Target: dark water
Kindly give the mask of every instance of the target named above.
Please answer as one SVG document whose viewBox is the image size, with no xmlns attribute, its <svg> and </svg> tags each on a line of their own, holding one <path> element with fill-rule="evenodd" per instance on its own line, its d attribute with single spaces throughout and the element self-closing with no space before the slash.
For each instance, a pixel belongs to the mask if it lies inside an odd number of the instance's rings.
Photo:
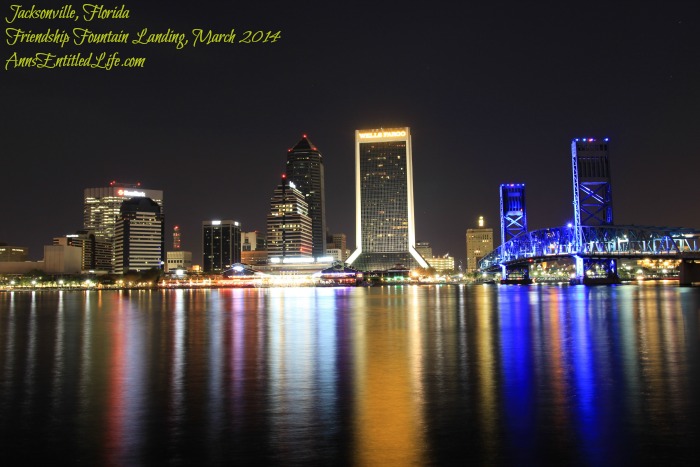
<svg viewBox="0 0 700 467">
<path fill-rule="evenodd" d="M 351 288 L 0 293 L 0 462 L 4 465 L 43 463 L 103 465 L 180 464 L 277 465 L 549 465 L 691 465 L 700 458 L 700 289 L 658 285 L 605 287 L 489 286 L 463 286 Z"/>
</svg>

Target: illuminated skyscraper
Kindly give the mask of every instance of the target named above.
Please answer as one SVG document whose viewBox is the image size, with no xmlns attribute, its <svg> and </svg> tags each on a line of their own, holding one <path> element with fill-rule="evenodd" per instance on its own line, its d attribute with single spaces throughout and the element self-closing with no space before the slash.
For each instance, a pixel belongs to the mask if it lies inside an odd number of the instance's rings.
<svg viewBox="0 0 700 467">
<path fill-rule="evenodd" d="M 493 229 L 485 227 L 484 217 L 480 215 L 478 222 L 478 228 L 467 229 L 466 234 L 467 266 L 467 272 L 474 272 L 478 270 L 478 263 L 480 259 L 493 250 Z"/>
<path fill-rule="evenodd" d="M 84 193 L 84 228 L 92 230 L 97 238 L 113 238 L 115 225 L 120 215 L 120 209 L 123 201 L 134 198 L 147 197 L 155 201 L 163 211 L 163 191 L 142 188 L 139 184 L 126 184 L 112 181 L 109 187 L 95 188 L 85 188 Z"/>
<path fill-rule="evenodd" d="M 385 270 L 400 264 L 410 268 L 418 266 L 427 268 L 428 264 L 415 249 L 415 233 L 412 173 L 412 154 L 410 128 L 402 128 L 357 130 L 355 134 L 356 208 L 356 238 L 357 248 L 346 262 L 355 268 L 366 271 L 375 270 Z"/>
<path fill-rule="evenodd" d="M 270 213 L 267 217 L 267 243 L 268 255 L 270 259 L 277 258 L 282 261 L 286 258 L 312 257 L 312 222 L 308 214 L 308 205 L 303 194 L 296 188 L 295 184 L 287 179 L 286 175 L 282 175 L 281 183 L 275 190 L 271 202 Z"/>
<path fill-rule="evenodd" d="M 160 206 L 154 201 L 146 197 L 136 197 L 122 202 L 120 214 L 115 226 L 115 259 L 114 272 L 121 274 L 130 270 L 143 271 L 155 268 L 162 269 L 165 257 L 164 242 L 164 219 Z"/>
<path fill-rule="evenodd" d="M 308 204 L 308 215 L 311 219 L 312 225 L 313 256 L 320 257 L 325 255 L 326 243 L 325 197 L 324 188 L 324 171 L 323 156 L 304 134 L 302 138 L 293 148 L 288 150 L 286 170 L 287 179 L 292 182 L 303 195 L 305 200 Z"/>
<path fill-rule="evenodd" d="M 241 229 L 238 222 L 231 220 L 212 220 L 202 222 L 203 271 L 207 273 L 221 273 L 227 269 L 232 265 L 241 261 Z"/>
<path fill-rule="evenodd" d="M 120 216 L 120 209 L 123 201 L 135 198 L 147 197 L 156 202 L 163 212 L 163 191 L 142 188 L 139 184 L 128 184 L 112 181 L 108 187 L 94 188 L 85 188 L 84 193 L 84 229 L 91 231 L 97 240 L 107 242 L 112 258 L 110 268 L 114 267 L 115 259 L 113 254 L 115 237 L 115 228 L 117 220 Z M 98 265 L 98 269 L 102 268 Z"/>
</svg>

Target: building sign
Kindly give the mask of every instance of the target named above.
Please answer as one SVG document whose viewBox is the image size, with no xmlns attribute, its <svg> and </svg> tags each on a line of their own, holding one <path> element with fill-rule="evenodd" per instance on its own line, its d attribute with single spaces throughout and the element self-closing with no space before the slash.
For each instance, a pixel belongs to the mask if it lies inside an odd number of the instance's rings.
<svg viewBox="0 0 700 467">
<path fill-rule="evenodd" d="M 141 191 L 123 189 L 119 189 L 116 193 L 120 196 L 135 197 L 144 197 L 146 196 L 145 192 Z"/>
<path fill-rule="evenodd" d="M 375 130 L 364 132 L 359 132 L 360 139 L 380 138 L 384 138 L 407 137 L 407 132 L 403 129 L 390 129 L 386 130 Z"/>
</svg>

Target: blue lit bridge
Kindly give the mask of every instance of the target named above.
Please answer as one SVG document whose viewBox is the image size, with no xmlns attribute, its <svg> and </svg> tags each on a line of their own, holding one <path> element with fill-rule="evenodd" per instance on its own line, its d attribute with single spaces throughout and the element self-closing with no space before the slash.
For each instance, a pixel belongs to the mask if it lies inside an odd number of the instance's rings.
<svg viewBox="0 0 700 467">
<path fill-rule="evenodd" d="M 529 273 L 531 264 L 536 263 L 569 260 L 575 264 L 575 273 L 570 282 L 578 284 L 610 284 L 619 282 L 617 267 L 619 259 L 667 259 L 680 261 L 680 272 L 679 283 L 686 286 L 700 281 L 700 231 L 692 229 L 613 224 L 612 195 L 607 147 L 607 138 L 601 141 L 591 138 L 572 140 L 572 151 L 574 223 L 564 226 L 528 231 L 525 201 L 525 184 L 504 184 L 500 186 L 501 209 L 501 245 L 480 260 L 479 269 L 486 272 L 501 272 L 502 283 L 532 283 Z"/>
<path fill-rule="evenodd" d="M 700 232 L 689 229 L 673 229 L 660 227 L 632 226 L 606 226 L 594 227 L 582 226 L 580 232 L 581 244 L 577 245 L 577 236 L 573 226 L 564 226 L 527 232 L 506 242 L 484 257 L 480 263 L 480 270 L 494 272 L 501 271 L 505 282 L 528 282 L 529 274 L 527 270 L 532 263 L 570 258 L 576 262 L 577 278 L 579 283 L 613 283 L 617 274 L 617 259 L 668 259 L 681 260 L 681 283 L 699 282 L 700 278 L 692 274 L 695 268 L 700 268 L 700 264 L 694 267 L 695 261 L 700 261 Z"/>
</svg>

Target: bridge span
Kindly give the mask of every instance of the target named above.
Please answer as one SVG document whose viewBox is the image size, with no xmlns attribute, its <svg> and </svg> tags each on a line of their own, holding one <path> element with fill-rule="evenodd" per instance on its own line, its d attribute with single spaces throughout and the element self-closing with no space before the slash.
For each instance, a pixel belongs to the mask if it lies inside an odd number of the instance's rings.
<svg viewBox="0 0 700 467">
<path fill-rule="evenodd" d="M 480 271 L 494 272 L 500 270 L 503 283 L 530 283 L 529 270 L 531 263 L 569 259 L 574 261 L 575 269 L 571 282 L 577 284 L 609 284 L 620 282 L 617 268 L 619 259 L 670 259 L 679 261 L 680 285 L 700 284 L 700 231 L 692 229 L 627 225 L 616 225 L 613 220 L 612 188 L 608 149 L 609 139 L 578 138 L 571 141 L 574 222 L 565 226 L 528 231 L 525 199 L 525 184 L 519 183 L 501 184 L 500 191 L 501 245 L 478 262 Z"/>
<path fill-rule="evenodd" d="M 619 282 L 617 271 L 617 261 L 621 259 L 669 259 L 680 260 L 680 284 L 687 285 L 700 281 L 700 231 L 691 229 L 643 226 L 581 226 L 578 233 L 573 225 L 526 232 L 506 242 L 484 257 L 479 264 L 480 270 L 490 272 L 502 272 L 503 283 L 530 283 L 529 266 L 534 263 L 570 258 L 576 265 L 576 276 L 571 282 L 583 284 L 603 284 Z"/>
</svg>

